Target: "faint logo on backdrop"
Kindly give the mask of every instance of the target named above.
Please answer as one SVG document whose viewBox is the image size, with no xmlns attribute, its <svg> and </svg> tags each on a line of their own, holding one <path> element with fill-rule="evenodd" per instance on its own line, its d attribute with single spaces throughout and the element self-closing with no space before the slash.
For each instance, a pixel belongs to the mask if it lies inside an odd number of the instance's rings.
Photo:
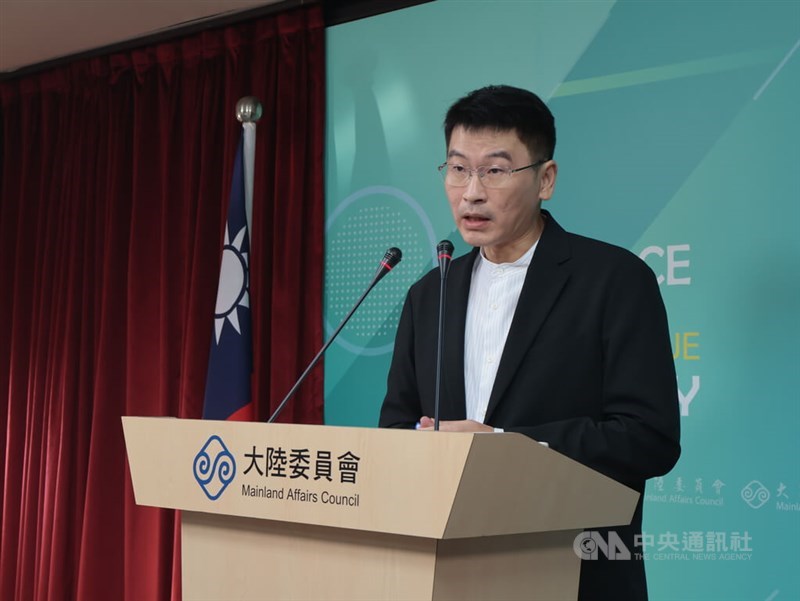
<svg viewBox="0 0 800 601">
<path fill-rule="evenodd" d="M 371 186 L 356 191 L 343 200 L 329 216 L 326 224 L 327 248 L 325 283 L 326 297 L 325 328 L 330 335 L 369 283 L 386 248 L 394 246 L 403 250 L 403 262 L 374 289 L 348 325 L 336 339 L 336 343 L 355 355 L 380 355 L 391 352 L 394 346 L 394 337 L 403 301 L 410 286 L 420 277 L 436 265 L 436 241 L 432 224 L 424 209 L 412 196 L 400 189 L 389 186 Z"/>
<path fill-rule="evenodd" d="M 753 509 L 758 509 L 767 503 L 771 496 L 769 491 L 763 484 L 756 480 L 753 480 L 742 489 L 741 494 L 742 499 Z"/>
<path fill-rule="evenodd" d="M 216 435 L 212 435 L 203 446 L 194 459 L 193 470 L 194 477 L 208 498 L 213 501 L 219 498 L 234 478 L 236 473 L 236 461 L 220 437 Z"/>
</svg>

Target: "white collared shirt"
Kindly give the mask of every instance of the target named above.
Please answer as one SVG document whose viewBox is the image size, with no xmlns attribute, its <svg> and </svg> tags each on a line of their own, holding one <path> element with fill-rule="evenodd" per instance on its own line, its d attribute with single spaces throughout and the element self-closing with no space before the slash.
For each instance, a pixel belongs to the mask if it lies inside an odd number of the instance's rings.
<svg viewBox="0 0 800 601">
<path fill-rule="evenodd" d="M 486 259 L 481 251 L 474 264 L 467 309 L 464 360 L 467 419 L 484 422 L 490 396 L 496 376 L 498 367 L 527 272 L 538 241 L 523 256 L 513 263 L 496 264 Z"/>
</svg>

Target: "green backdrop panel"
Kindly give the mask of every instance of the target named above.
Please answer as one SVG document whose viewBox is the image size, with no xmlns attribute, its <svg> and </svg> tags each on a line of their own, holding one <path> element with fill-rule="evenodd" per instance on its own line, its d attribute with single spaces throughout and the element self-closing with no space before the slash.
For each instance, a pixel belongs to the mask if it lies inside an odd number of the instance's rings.
<svg viewBox="0 0 800 601">
<path fill-rule="evenodd" d="M 469 250 L 454 229 L 436 167 L 446 154 L 440 125 L 447 107 L 467 91 L 495 82 L 530 88 L 547 100 L 557 120 L 559 177 L 555 197 L 546 205 L 567 229 L 627 247 L 643 257 L 659 277 L 670 320 L 682 410 L 683 456 L 671 474 L 647 483 L 643 545 L 631 551 L 645 553 L 652 599 L 800 599 L 795 541 L 800 539 L 800 276 L 800 29 L 800 1 L 648 2 L 439 1 L 328 29 L 328 121 L 326 167 L 327 215 L 325 321 L 330 334 L 370 280 L 386 247 L 400 246 L 405 260 L 377 286 L 325 357 L 326 423 L 374 427 L 383 395 L 397 320 L 407 288 L 435 264 L 435 244 L 451 238 L 459 255 Z"/>
</svg>

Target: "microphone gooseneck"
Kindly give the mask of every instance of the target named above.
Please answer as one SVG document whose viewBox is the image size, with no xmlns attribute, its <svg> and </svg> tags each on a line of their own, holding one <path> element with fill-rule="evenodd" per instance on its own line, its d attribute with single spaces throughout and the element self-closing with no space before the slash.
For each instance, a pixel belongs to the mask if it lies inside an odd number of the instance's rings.
<svg viewBox="0 0 800 601">
<path fill-rule="evenodd" d="M 443 240 L 437 246 L 437 252 L 440 275 L 440 285 L 437 346 L 436 383 L 434 407 L 434 430 L 439 431 L 439 414 L 441 390 L 441 380 L 443 349 L 443 341 L 444 319 L 446 303 L 446 281 L 454 249 L 453 243 L 448 240 Z"/>
<path fill-rule="evenodd" d="M 391 247 L 385 253 L 371 282 L 356 303 L 344 318 L 331 336 L 316 355 L 272 414 L 267 421 L 267 423 L 273 423 L 281 413 L 287 403 L 292 397 L 296 391 L 309 374 L 369 293 L 379 281 L 401 261 L 402 257 L 402 252 L 399 248 Z"/>
</svg>

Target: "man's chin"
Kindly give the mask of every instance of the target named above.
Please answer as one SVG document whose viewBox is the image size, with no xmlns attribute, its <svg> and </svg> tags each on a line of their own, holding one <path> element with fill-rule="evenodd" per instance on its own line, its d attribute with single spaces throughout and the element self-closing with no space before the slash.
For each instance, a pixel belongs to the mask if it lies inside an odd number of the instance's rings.
<svg viewBox="0 0 800 601">
<path fill-rule="evenodd" d="M 467 245 L 475 247 L 480 247 L 485 245 L 488 238 L 486 234 L 482 232 L 477 232 L 463 227 L 458 229 L 462 238 Z"/>
</svg>

